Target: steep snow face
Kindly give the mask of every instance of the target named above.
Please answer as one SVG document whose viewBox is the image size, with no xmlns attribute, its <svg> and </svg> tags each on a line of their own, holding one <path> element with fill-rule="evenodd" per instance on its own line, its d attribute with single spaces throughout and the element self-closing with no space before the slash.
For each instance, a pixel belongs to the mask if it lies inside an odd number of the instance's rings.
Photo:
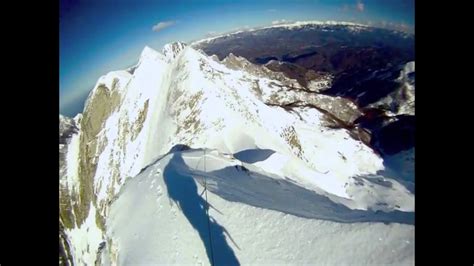
<svg viewBox="0 0 474 266">
<path fill-rule="evenodd" d="M 86 246 L 77 242 L 100 238 L 104 230 L 104 218 L 107 214 L 108 204 L 114 196 L 127 177 L 135 175 L 147 164 L 144 160 L 146 154 L 145 147 L 148 136 L 149 118 L 156 105 L 163 79 L 168 68 L 165 56 L 147 47 L 142 52 L 139 62 L 133 69 L 133 74 L 129 71 L 115 71 L 101 77 L 87 99 L 83 116 L 80 120 L 80 133 L 71 140 L 74 149 L 70 148 L 68 153 L 68 180 L 74 179 L 76 190 L 67 197 L 61 197 L 61 202 L 65 209 L 70 211 L 70 220 L 66 226 L 66 234 L 73 246 L 74 259 L 76 264 L 81 264 L 81 260 L 93 265 L 100 241 L 90 241 Z M 77 169 L 69 166 L 77 165 Z"/>
<path fill-rule="evenodd" d="M 162 50 L 162 54 L 170 60 L 172 60 L 176 58 L 182 50 L 184 50 L 186 46 L 184 43 L 180 42 L 175 42 L 164 45 L 164 46 Z"/>
<path fill-rule="evenodd" d="M 101 261 L 106 265 L 185 264 L 214 265 L 245 265 L 249 264 L 284 265 L 322 264 L 337 265 L 353 264 L 358 265 L 384 265 L 389 264 L 412 265 L 414 255 L 414 237 L 413 216 L 402 212 L 390 213 L 352 210 L 304 187 L 295 184 L 275 175 L 270 175 L 257 166 L 243 162 L 214 150 L 191 150 L 182 152 L 171 152 L 147 168 L 136 177 L 127 181 L 111 208 L 107 223 L 107 244 L 101 255 Z M 205 209 L 207 205 L 205 197 L 209 203 L 209 226 Z M 234 155 L 248 160 L 250 154 Z M 207 188 L 207 197 L 204 193 L 204 184 Z M 398 222 L 387 224 L 379 222 Z"/>
<path fill-rule="evenodd" d="M 301 187 L 326 199 L 327 206 L 337 204 L 346 210 L 380 210 L 384 212 L 413 212 L 413 195 L 393 179 L 376 175 L 384 168 L 382 159 L 363 143 L 350 137 L 350 132 L 344 129 L 332 129 L 325 126 L 323 111 L 305 106 L 297 106 L 290 112 L 278 106 L 271 106 L 264 100 L 274 94 L 283 97 L 283 87 L 295 82 L 281 75 L 274 83 L 263 74 L 274 75 L 268 70 L 257 68 L 242 61 L 231 68 L 228 63 L 215 60 L 192 48 L 181 43 L 166 45 L 162 54 L 148 47 L 144 49 L 136 66 L 126 71 L 114 71 L 100 78 L 87 100 L 83 116 L 78 119 L 80 129 L 68 159 L 75 163 L 71 173 L 79 189 L 64 202 L 71 210 L 72 221 L 66 228 L 67 235 L 74 247 L 75 263 L 90 262 L 96 257 L 100 242 L 109 226 L 104 223 L 107 218 L 111 222 L 116 218 L 109 218 L 109 206 L 118 193 L 123 184 L 176 145 L 187 145 L 194 148 L 206 148 L 230 155 L 255 150 L 269 150 L 272 154 L 252 163 L 242 160 L 243 164 L 263 175 Z M 115 252 L 116 245 L 128 245 L 115 242 L 114 246 L 107 244 L 114 255 L 105 259 L 112 263 L 118 260 L 125 264 L 136 261 L 122 258 L 122 253 L 128 254 L 128 248 L 120 248 L 120 253 Z M 326 103 L 324 110 L 335 110 L 341 101 L 327 96 L 315 96 L 314 103 Z M 91 239 L 88 245 L 80 244 L 82 239 Z M 159 260 L 172 261 L 173 255 Z M 305 98 L 300 93 L 290 97 Z M 146 219 L 141 223 L 150 224 L 154 222 Z M 162 213 L 157 211 L 153 215 L 161 217 Z M 123 215 L 129 216 L 122 206 Z M 163 216 L 164 221 L 172 217 Z M 256 81 L 260 92 L 256 91 Z M 272 218 L 279 219 L 276 213 Z"/>
<path fill-rule="evenodd" d="M 163 56 L 147 47 L 142 54 L 139 65 L 135 70 L 133 76 L 129 76 L 124 83 L 122 100 L 116 111 L 111 114 L 105 121 L 101 135 L 104 146 L 97 160 L 97 169 L 94 178 L 97 200 L 104 202 L 117 192 L 121 184 L 127 177 L 135 175 L 145 164 L 144 160 L 149 122 L 148 118 L 156 103 L 156 98 L 160 96 L 160 88 L 167 69 L 167 64 Z M 122 90 L 120 86 L 116 89 Z"/>
<path fill-rule="evenodd" d="M 281 108 L 268 106 L 254 93 L 254 83 L 259 77 L 245 70 L 231 69 L 191 48 L 186 48 L 177 60 L 173 74 L 174 82 L 171 86 L 167 110 L 171 120 L 176 126 L 176 131 L 171 134 L 160 134 L 161 138 L 170 138 L 166 145 L 160 148 L 161 155 L 176 144 L 184 144 L 194 147 L 214 148 L 224 152 L 234 153 L 246 149 L 258 148 L 263 149 L 271 149 L 286 159 L 284 164 L 302 164 L 308 167 L 310 172 L 289 174 L 297 182 L 310 183 L 318 187 L 322 186 L 330 192 L 340 196 L 347 197 L 345 186 L 350 177 L 362 174 L 374 174 L 383 168 L 382 161 L 371 149 L 362 143 L 351 138 L 346 130 L 330 130 L 317 123 L 310 127 L 296 114 L 288 112 Z M 262 92 L 272 90 L 270 82 L 262 81 L 259 85 Z M 320 111 L 315 111 L 316 117 L 321 117 Z"/>
</svg>

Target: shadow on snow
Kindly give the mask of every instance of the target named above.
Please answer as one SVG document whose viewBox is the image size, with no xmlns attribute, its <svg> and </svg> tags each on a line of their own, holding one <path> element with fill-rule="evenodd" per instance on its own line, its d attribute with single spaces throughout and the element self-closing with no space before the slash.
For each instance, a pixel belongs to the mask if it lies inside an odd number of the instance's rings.
<svg viewBox="0 0 474 266">
<path fill-rule="evenodd" d="M 244 203 L 252 206 L 281 212 L 305 218 L 326 220 L 344 223 L 365 222 L 374 222 L 414 224 L 414 213 L 398 211 L 387 212 L 367 210 L 355 210 L 334 202 L 327 197 L 302 187 L 290 181 L 272 178 L 249 170 L 241 166 L 229 166 L 215 171 L 207 172 L 189 168 L 183 159 L 181 151 L 188 150 L 186 145 L 177 145 L 167 154 L 173 154 L 163 173 L 164 179 L 170 199 L 177 204 L 189 222 L 198 233 L 205 246 L 208 258 L 211 262 L 214 256 L 214 265 L 236 265 L 240 264 L 234 252 L 226 239 L 225 234 L 233 241 L 226 229 L 210 217 L 209 223 L 212 239 L 209 238 L 208 220 L 206 212 L 206 202 L 203 197 L 203 193 L 199 193 L 196 182 L 204 183 L 204 177 L 207 183 L 207 187 L 209 191 L 228 201 Z M 236 156 L 240 156 L 249 161 L 257 161 L 272 155 L 273 151 L 269 150 L 262 153 L 255 151 L 245 151 Z"/>
<path fill-rule="evenodd" d="M 248 163 L 253 163 L 265 160 L 272 155 L 272 154 L 276 152 L 270 149 L 246 149 L 248 150 L 243 150 L 234 154 L 234 157 L 243 162 Z"/>
<path fill-rule="evenodd" d="M 230 236 L 226 230 L 211 217 L 209 221 L 209 228 L 208 225 L 208 218 L 206 212 L 206 201 L 199 194 L 195 179 L 191 175 L 185 174 L 176 170 L 180 167 L 186 168 L 186 164 L 182 158 L 180 153 L 174 153 L 172 158 L 169 163 L 165 168 L 163 173 L 164 179 L 170 199 L 177 204 L 189 222 L 198 233 L 201 239 L 204 244 L 209 261 L 212 262 L 212 257 L 215 259 L 213 265 L 240 265 L 240 264 L 231 247 L 227 242 L 224 233 Z"/>
</svg>

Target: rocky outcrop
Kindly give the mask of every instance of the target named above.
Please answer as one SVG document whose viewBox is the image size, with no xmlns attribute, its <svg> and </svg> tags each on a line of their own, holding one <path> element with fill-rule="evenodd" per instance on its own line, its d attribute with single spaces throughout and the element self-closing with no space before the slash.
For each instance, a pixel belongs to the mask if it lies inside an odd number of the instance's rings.
<svg viewBox="0 0 474 266">
<path fill-rule="evenodd" d="M 351 125 L 356 119 L 362 115 L 356 104 L 349 100 L 344 98 L 324 95 L 302 86 L 297 80 L 289 78 L 281 72 L 272 71 L 269 67 L 254 64 L 242 57 L 236 56 L 231 53 L 221 61 L 231 69 L 243 69 L 253 74 L 259 78 L 254 80 L 253 90 L 266 104 L 274 106 L 280 106 L 286 109 L 290 109 L 293 107 L 310 107 L 315 108 L 328 114 L 327 121 L 334 121 L 333 125 L 341 124 L 341 127 L 346 127 L 343 125 Z M 315 76 L 312 82 L 329 82 L 327 76 L 323 75 Z M 260 84 L 264 83 L 269 86 L 271 90 L 262 91 Z"/>
</svg>

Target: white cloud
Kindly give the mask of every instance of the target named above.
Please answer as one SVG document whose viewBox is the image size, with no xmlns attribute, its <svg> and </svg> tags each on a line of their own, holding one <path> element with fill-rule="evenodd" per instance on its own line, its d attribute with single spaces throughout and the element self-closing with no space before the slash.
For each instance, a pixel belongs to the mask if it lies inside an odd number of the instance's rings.
<svg viewBox="0 0 474 266">
<path fill-rule="evenodd" d="M 155 32 L 157 32 L 162 30 L 175 24 L 176 24 L 176 21 L 164 21 L 160 22 L 153 26 L 152 29 Z"/>
</svg>

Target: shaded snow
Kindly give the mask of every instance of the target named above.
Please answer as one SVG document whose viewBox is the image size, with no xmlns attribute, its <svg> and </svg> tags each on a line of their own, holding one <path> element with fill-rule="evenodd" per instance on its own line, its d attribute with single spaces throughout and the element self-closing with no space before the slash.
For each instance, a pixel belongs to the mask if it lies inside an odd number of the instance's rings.
<svg viewBox="0 0 474 266">
<path fill-rule="evenodd" d="M 96 211 L 95 207 L 91 204 L 88 216 L 84 223 L 78 228 L 69 229 L 65 229 L 65 232 L 68 236 L 71 245 L 70 246 L 72 249 L 73 258 L 76 265 L 94 265 L 96 260 L 97 252 L 99 245 L 102 241 L 102 231 L 97 227 L 95 217 Z"/>
<path fill-rule="evenodd" d="M 140 264 L 188 264 L 209 265 L 213 252 L 215 265 L 260 264 L 329 264 L 333 265 L 350 264 L 362 265 L 401 264 L 406 265 L 413 264 L 414 248 L 413 213 L 395 212 L 390 213 L 352 210 L 333 202 L 319 194 L 288 181 L 268 176 L 260 169 L 244 170 L 240 161 L 224 156 L 217 151 L 206 150 L 207 155 L 204 163 L 204 149 L 170 153 L 147 168 L 139 175 L 125 184 L 117 199 L 112 205 L 107 224 L 107 237 L 114 247 L 104 252 L 102 256 L 112 256 L 117 265 Z M 203 186 L 207 182 L 211 221 L 211 235 L 208 231 Z"/>
</svg>

